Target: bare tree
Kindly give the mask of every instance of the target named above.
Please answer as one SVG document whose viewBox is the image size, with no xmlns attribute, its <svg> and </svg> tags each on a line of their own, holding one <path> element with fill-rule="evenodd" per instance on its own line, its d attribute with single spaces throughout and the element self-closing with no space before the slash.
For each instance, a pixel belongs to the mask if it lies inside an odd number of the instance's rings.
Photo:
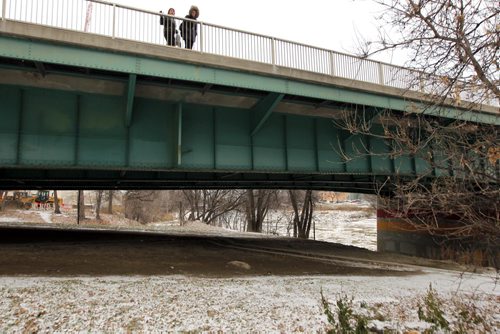
<svg viewBox="0 0 500 334">
<path fill-rule="evenodd" d="M 2 211 L 3 210 L 6 197 L 7 197 L 8 191 L 6 191 L 0 190 L 0 211 Z"/>
<path fill-rule="evenodd" d="M 156 193 L 158 193 L 154 191 L 127 191 L 124 198 L 125 213 L 125 217 L 131 219 L 135 220 L 143 224 L 147 224 L 153 220 L 153 211 L 150 206 L 154 202 Z"/>
<path fill-rule="evenodd" d="M 294 213 L 293 217 L 294 237 L 305 239 L 309 238 L 310 231 L 312 224 L 315 204 L 317 200 L 314 195 L 312 190 L 301 191 L 295 190 L 289 190 L 289 196 L 292 207 Z M 301 205 L 301 208 L 298 207 Z"/>
<path fill-rule="evenodd" d="M 97 191 L 96 192 L 96 206 L 95 210 L 96 220 L 100 221 L 101 220 L 100 213 L 102 200 L 103 194 L 103 190 L 99 190 Z"/>
<path fill-rule="evenodd" d="M 124 207 L 125 217 L 131 219 L 135 220 L 143 224 L 147 224 L 156 221 L 162 221 L 170 217 L 172 206 L 169 202 L 171 200 L 169 191 L 141 191 L 135 190 L 133 191 L 127 191 L 124 196 Z"/>
<path fill-rule="evenodd" d="M 389 50 L 403 50 L 410 56 L 405 66 L 423 74 L 415 77 L 419 85 L 425 85 L 425 91 L 434 95 L 435 101 L 441 103 L 447 98 L 452 98 L 456 103 L 463 104 L 463 98 L 476 103 L 498 103 L 500 98 L 500 85 L 499 56 L 500 40 L 499 27 L 500 7 L 497 0 L 460 0 L 456 1 L 442 0 L 373 0 L 384 8 L 380 19 L 379 40 L 365 42 L 361 51 L 363 57 Z M 420 81 L 425 78 L 425 82 Z"/>
<path fill-rule="evenodd" d="M 500 7 L 497 1 L 463 0 L 456 1 L 414 0 L 401 1 L 383 0 L 373 0 L 386 8 L 381 18 L 381 26 L 400 33 L 390 36 L 381 29 L 379 41 L 368 41 L 362 51 L 364 57 L 383 51 L 401 49 L 407 51 L 410 56 L 406 66 L 415 70 L 416 76 L 409 75 L 407 90 L 418 88 L 425 93 L 421 106 L 413 113 L 399 113 L 379 109 L 377 117 L 366 117 L 367 111 L 359 108 L 345 112 L 341 127 L 358 136 L 359 140 L 352 144 L 357 155 L 384 155 L 391 159 L 402 157 L 422 166 L 414 176 L 394 176 L 381 187 L 381 204 L 408 222 L 415 229 L 424 231 L 450 246 L 470 249 L 475 248 L 485 251 L 491 265 L 499 266 L 498 250 L 500 245 L 499 174 L 499 126 L 434 117 L 425 114 L 428 107 L 438 111 L 445 105 L 458 107 L 463 111 L 484 108 L 498 113 L 499 91 L 500 78 L 499 63 L 500 34 L 498 28 Z M 386 152 L 376 152 L 366 143 L 368 138 L 382 139 L 386 144 Z M 389 195 L 387 185 L 393 185 Z M 489 107 L 479 106 L 485 102 Z M 345 154 L 346 160 L 352 157 Z"/>
<path fill-rule="evenodd" d="M 113 214 L 113 202 L 114 192 L 113 190 L 109 190 L 108 193 L 108 202 L 107 213 L 109 214 Z"/>
<path fill-rule="evenodd" d="M 59 200 L 57 189 L 53 191 L 54 195 L 54 213 L 57 214 L 61 214 Z"/>
<path fill-rule="evenodd" d="M 219 216 L 218 220 L 219 226 L 234 230 L 243 232 L 246 231 L 246 216 L 245 211 L 239 208 L 232 211 L 229 211 Z"/>
<path fill-rule="evenodd" d="M 220 217 L 228 212 L 238 209 L 241 205 L 244 192 L 236 190 L 219 189 L 217 190 L 184 190 L 183 195 L 187 202 L 189 211 L 188 219 L 193 220 L 199 220 L 209 224 L 213 223 Z"/>
<path fill-rule="evenodd" d="M 337 124 L 357 135 L 358 140 L 353 140 L 349 155 L 343 151 L 346 160 L 365 156 L 378 157 L 382 156 L 393 161 L 395 174 L 379 185 L 379 204 L 390 211 L 392 215 L 404 220 L 415 230 L 425 232 L 432 236 L 444 248 L 455 249 L 460 252 L 480 252 L 489 265 L 498 266 L 498 253 L 500 242 L 500 191 L 499 146 L 500 139 L 499 126 L 446 120 L 424 115 L 399 114 L 386 110 L 379 115 L 376 120 L 366 121 L 350 111 L 344 113 L 344 121 Z M 419 168 L 413 176 L 398 172 L 397 162 L 400 158 L 413 164 L 413 168 Z M 374 151 L 367 143 L 370 138 L 382 139 L 386 145 L 385 150 Z"/>
<path fill-rule="evenodd" d="M 77 203 L 78 209 L 78 223 L 86 218 L 85 213 L 85 205 L 84 192 L 83 190 L 79 190 L 78 193 L 78 205 Z"/>
<path fill-rule="evenodd" d="M 247 217 L 247 232 L 262 232 L 263 223 L 273 203 L 272 199 L 276 199 L 276 197 L 278 192 L 275 190 L 267 190 L 262 189 L 258 190 L 247 190 L 246 193 L 246 201 L 245 201 Z"/>
</svg>

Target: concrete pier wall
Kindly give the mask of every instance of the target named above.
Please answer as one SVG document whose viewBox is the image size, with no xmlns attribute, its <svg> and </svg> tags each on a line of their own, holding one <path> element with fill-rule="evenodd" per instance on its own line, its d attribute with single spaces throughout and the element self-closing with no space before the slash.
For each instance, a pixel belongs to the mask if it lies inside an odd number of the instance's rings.
<svg viewBox="0 0 500 334">
<path fill-rule="evenodd" d="M 377 212 L 377 250 L 380 252 L 390 252 L 407 255 L 442 260 L 452 260 L 460 263 L 481 266 L 499 267 L 500 263 L 500 245 L 493 247 L 487 247 L 479 242 L 474 242 L 465 238 L 458 240 L 452 240 L 446 237 L 445 232 L 432 235 L 424 228 L 420 229 L 416 220 L 411 221 L 411 218 L 402 217 L 393 211 L 379 209 Z M 443 227 L 449 227 L 458 224 L 448 217 L 442 221 Z"/>
</svg>

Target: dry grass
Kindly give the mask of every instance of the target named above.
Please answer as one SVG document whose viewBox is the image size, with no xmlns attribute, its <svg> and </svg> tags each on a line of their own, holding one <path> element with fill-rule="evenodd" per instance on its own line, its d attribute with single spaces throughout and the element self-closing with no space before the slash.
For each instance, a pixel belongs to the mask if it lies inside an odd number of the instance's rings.
<svg viewBox="0 0 500 334">
<path fill-rule="evenodd" d="M 174 215 L 175 214 L 168 212 L 170 213 L 166 213 L 162 215 L 161 220 L 162 221 L 173 221 L 177 219 Z"/>
</svg>

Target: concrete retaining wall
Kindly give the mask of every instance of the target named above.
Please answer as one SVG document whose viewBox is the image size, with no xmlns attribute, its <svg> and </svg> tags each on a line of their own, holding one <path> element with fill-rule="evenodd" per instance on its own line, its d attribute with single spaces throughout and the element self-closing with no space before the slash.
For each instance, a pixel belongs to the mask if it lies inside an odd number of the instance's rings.
<svg viewBox="0 0 500 334">
<path fill-rule="evenodd" d="M 442 260 L 452 260 L 461 263 L 482 266 L 500 267 L 500 245 L 486 248 L 485 245 L 478 244 L 466 239 L 458 240 L 449 240 L 444 235 L 440 236 L 432 235 L 423 230 L 419 230 L 408 218 L 395 217 L 396 215 L 386 210 L 378 210 L 377 215 L 377 250 L 380 252 L 392 252 L 407 255 Z M 448 219 L 443 223 L 447 226 L 453 225 L 453 222 Z"/>
</svg>

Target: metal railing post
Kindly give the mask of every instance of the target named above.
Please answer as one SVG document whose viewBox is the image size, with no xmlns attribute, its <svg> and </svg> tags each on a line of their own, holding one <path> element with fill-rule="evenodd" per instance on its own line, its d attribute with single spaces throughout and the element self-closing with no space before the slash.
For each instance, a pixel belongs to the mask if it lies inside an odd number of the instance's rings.
<svg viewBox="0 0 500 334">
<path fill-rule="evenodd" d="M 116 13 L 116 4 L 113 3 L 112 18 L 112 37 L 114 40 L 115 36 L 115 29 Z"/>
<path fill-rule="evenodd" d="M 271 51 L 272 61 L 272 65 L 275 66 L 276 64 L 276 45 L 275 38 L 272 38 L 271 41 Z"/>
<path fill-rule="evenodd" d="M 196 47 L 201 53 L 222 54 L 238 59 L 258 61 L 275 66 L 279 65 L 288 68 L 306 70 L 311 72 L 327 74 L 335 77 L 348 78 L 361 81 L 379 84 L 383 86 L 399 88 L 430 93 L 434 86 L 435 77 L 421 72 L 420 77 L 413 76 L 412 72 L 407 73 L 408 69 L 390 64 L 357 57 L 343 53 L 315 47 L 278 38 L 193 20 L 192 23 L 200 26 L 200 32 Z M 86 3 L 87 8 L 84 22 L 83 31 L 103 34 L 114 39 L 128 35 L 129 28 L 124 30 L 123 24 L 120 20 L 132 14 L 133 19 L 139 18 L 141 24 L 146 24 L 151 29 L 148 22 L 143 23 L 142 18 L 144 14 L 157 17 L 158 12 L 107 2 L 110 0 L 80 0 L 77 11 L 83 11 Z M 76 6 L 60 4 L 68 4 L 65 0 L 54 1 L 53 6 L 46 6 L 44 1 L 0 0 L 0 22 L 11 20 L 35 23 L 41 16 L 41 21 L 44 25 L 73 30 L 80 30 L 81 20 L 71 21 L 71 12 Z M 97 6 L 98 14 L 102 14 L 104 7 L 104 15 L 98 15 L 100 19 L 91 23 L 93 3 Z M 140 41 L 144 39 L 141 34 L 131 33 L 130 39 Z M 107 17 L 110 5 L 112 9 L 112 18 Z M 112 24 L 111 34 L 108 34 L 109 20 Z M 492 105 L 497 106 L 496 100 L 492 100 Z M 150 44 L 159 44 L 153 40 Z M 356 69 L 362 71 L 359 76 Z M 177 20 L 187 21 L 179 17 Z M 409 84 L 408 79 L 414 80 Z M 118 14 L 117 10 L 124 11 Z"/>
<path fill-rule="evenodd" d="M 2 4 L 1 19 L 2 21 L 5 20 L 6 16 L 6 8 L 7 0 L 2 0 Z"/>
<path fill-rule="evenodd" d="M 333 51 L 330 51 L 329 55 L 330 61 L 330 74 L 331 76 L 335 76 L 336 74 L 335 68 L 334 53 Z"/>
<path fill-rule="evenodd" d="M 200 52 L 203 53 L 204 51 L 204 35 L 203 30 L 204 26 L 203 23 L 200 23 Z"/>
<path fill-rule="evenodd" d="M 383 66 L 381 62 L 378 62 L 379 79 L 379 83 L 380 85 L 384 85 L 384 81 Z"/>
</svg>

